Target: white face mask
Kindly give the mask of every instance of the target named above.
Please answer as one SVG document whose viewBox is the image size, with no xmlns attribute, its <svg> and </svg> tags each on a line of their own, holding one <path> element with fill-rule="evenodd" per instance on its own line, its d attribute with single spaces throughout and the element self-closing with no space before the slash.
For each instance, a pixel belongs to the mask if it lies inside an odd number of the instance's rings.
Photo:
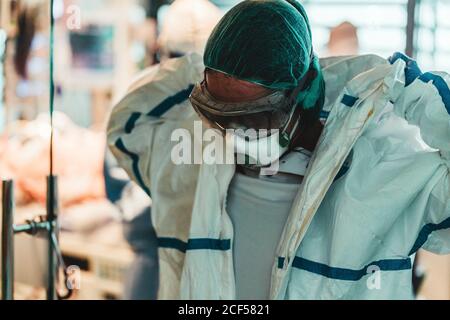
<svg viewBox="0 0 450 320">
<path fill-rule="evenodd" d="M 250 140 L 246 139 L 242 131 L 236 130 L 238 131 L 227 130 L 226 139 L 227 148 L 233 148 L 237 158 L 237 164 L 242 165 L 249 165 L 259 167 L 263 167 L 268 166 L 280 159 L 283 154 L 288 150 L 288 146 L 282 147 L 279 142 L 280 140 L 280 130 L 272 130 L 267 132 L 272 134 L 255 139 L 253 136 L 247 134 L 247 136 L 252 136 Z"/>
</svg>

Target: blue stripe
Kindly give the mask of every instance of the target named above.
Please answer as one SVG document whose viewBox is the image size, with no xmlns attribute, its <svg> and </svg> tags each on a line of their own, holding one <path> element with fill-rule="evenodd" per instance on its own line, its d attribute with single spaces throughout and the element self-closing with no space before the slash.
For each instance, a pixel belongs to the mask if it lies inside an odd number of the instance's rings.
<svg viewBox="0 0 450 320">
<path fill-rule="evenodd" d="M 129 156 L 132 160 L 132 164 L 133 172 L 137 180 L 137 181 L 143 190 L 149 195 L 150 195 L 150 191 L 146 185 L 145 184 L 140 173 L 139 166 L 138 167 L 139 161 L 139 157 L 137 154 L 133 153 L 126 148 L 121 138 L 116 141 L 115 145 L 120 151 Z"/>
<path fill-rule="evenodd" d="M 231 249 L 231 240 L 229 239 L 225 240 L 205 238 L 201 239 L 189 239 L 187 243 L 175 238 L 158 238 L 158 245 L 160 248 L 175 249 L 184 253 L 187 251 L 196 250 L 206 250 L 227 251 Z"/>
<path fill-rule="evenodd" d="M 413 80 L 419 79 L 424 82 L 427 83 L 431 81 L 438 91 L 438 92 L 441 97 L 447 112 L 450 114 L 450 90 L 445 80 L 441 77 L 437 75 L 430 73 L 422 73 L 416 61 L 399 52 L 395 52 L 393 56 L 388 59 L 391 64 L 394 64 L 397 60 L 402 59 L 406 64 L 405 71 L 405 88 L 415 81 Z"/>
<path fill-rule="evenodd" d="M 190 85 L 188 88 L 179 92 L 173 96 L 169 97 L 162 102 L 158 105 L 151 111 L 147 114 L 148 116 L 155 117 L 160 117 L 174 106 L 183 102 L 188 99 L 194 88 L 194 85 Z"/>
<path fill-rule="evenodd" d="M 424 73 L 418 78 L 424 82 L 429 83 L 427 82 L 432 81 L 432 83 L 436 88 L 438 90 L 439 94 L 441 97 L 448 114 L 450 114 L 450 90 L 445 80 L 441 77 L 437 75 L 435 75 L 431 73 Z"/>
<path fill-rule="evenodd" d="M 343 104 L 349 107 L 353 107 L 359 98 L 351 96 L 350 95 L 344 94 L 343 98 L 341 102 Z"/>
<path fill-rule="evenodd" d="M 326 119 L 324 120 L 328 119 L 330 113 L 331 112 L 327 111 L 322 110 L 319 117 L 321 119 Z"/>
<path fill-rule="evenodd" d="M 417 252 L 425 243 L 432 232 L 445 229 L 449 229 L 450 227 L 450 218 L 448 218 L 442 222 L 438 224 L 429 224 L 425 225 L 419 233 L 419 235 L 414 245 L 409 254 L 410 255 L 411 255 Z"/>
<path fill-rule="evenodd" d="M 404 69 L 405 75 L 405 84 L 406 88 L 408 86 L 422 74 L 422 73 L 416 61 L 407 56 L 402 53 L 398 52 L 396 52 L 393 56 L 388 59 L 391 64 L 394 64 L 398 59 L 403 60 L 406 64 L 405 71 Z"/>
<path fill-rule="evenodd" d="M 183 102 L 188 98 L 192 91 L 195 86 L 191 85 L 188 88 L 179 92 L 173 96 L 169 97 L 166 99 L 146 115 L 153 117 L 159 117 L 168 111 L 174 106 Z M 151 194 L 149 188 L 145 184 L 139 169 L 139 155 L 136 154 L 128 150 L 123 143 L 122 138 L 116 141 L 115 146 L 122 152 L 130 156 L 132 160 L 132 164 L 133 172 L 139 184 L 144 191 L 149 195 Z M 137 122 L 141 117 L 143 113 L 137 112 L 133 112 L 125 125 L 125 130 L 126 134 L 130 134 L 134 129 Z"/>
<path fill-rule="evenodd" d="M 194 87 L 193 84 L 186 89 L 179 92 L 173 96 L 169 97 L 162 102 L 158 105 L 151 111 L 146 115 L 154 117 L 159 117 L 168 111 L 174 106 L 183 102 L 187 100 L 192 91 Z M 139 112 L 132 113 L 125 126 L 125 131 L 128 135 L 133 131 L 137 122 L 143 114 Z"/>
<path fill-rule="evenodd" d="M 283 269 L 285 260 L 285 258 L 279 257 L 278 260 L 278 269 Z"/>
<path fill-rule="evenodd" d="M 142 113 L 138 112 L 134 112 L 130 117 L 127 122 L 125 126 L 125 131 L 128 135 L 129 134 L 134 130 L 136 123 L 142 115 Z"/>
<path fill-rule="evenodd" d="M 327 265 L 302 258 L 296 257 L 293 262 L 293 267 L 302 270 L 317 274 L 331 279 L 351 281 L 357 281 L 363 278 L 364 276 L 369 275 L 368 268 L 375 266 L 379 268 L 382 271 L 395 271 L 408 270 L 412 268 L 411 258 L 399 259 L 393 259 L 376 261 L 369 264 L 363 268 L 358 270 L 342 268 L 332 267 Z M 278 266 L 283 265 L 279 260 L 285 258 L 279 258 Z M 282 260 L 283 264 L 284 260 Z"/>
</svg>

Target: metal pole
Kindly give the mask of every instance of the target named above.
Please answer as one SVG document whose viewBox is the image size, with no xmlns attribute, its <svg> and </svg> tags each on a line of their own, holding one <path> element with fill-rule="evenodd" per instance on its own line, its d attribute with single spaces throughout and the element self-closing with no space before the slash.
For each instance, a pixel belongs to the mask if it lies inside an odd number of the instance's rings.
<svg viewBox="0 0 450 320">
<path fill-rule="evenodd" d="M 40 231 L 40 230 L 44 230 L 47 231 L 48 229 L 48 225 L 47 221 L 41 222 L 37 222 L 31 221 L 25 224 L 15 225 L 14 226 L 14 233 L 15 235 L 23 233 L 27 233 L 28 234 L 33 235 Z"/>
<path fill-rule="evenodd" d="M 2 284 L 2 300 L 13 300 L 14 288 L 14 233 L 13 229 L 14 209 L 14 185 L 12 180 L 2 181 L 2 245 L 1 243 L 2 251 L 2 258 L 1 262 L 2 270 L 1 278 Z"/>
<path fill-rule="evenodd" d="M 47 179 L 47 205 L 48 239 L 48 279 L 47 296 L 47 300 L 57 300 L 56 285 L 57 260 L 56 258 L 53 238 L 57 236 L 57 212 L 58 208 L 57 195 L 57 177 L 53 176 L 49 176 Z"/>
<path fill-rule="evenodd" d="M 51 129 L 50 140 L 50 171 L 49 176 L 47 179 L 47 205 L 48 239 L 48 277 L 47 300 L 57 300 L 56 285 L 56 276 L 57 268 L 54 244 L 53 238 L 56 236 L 55 231 L 56 230 L 57 210 L 58 205 L 57 200 L 57 180 L 54 175 L 53 160 L 53 146 L 54 128 L 53 123 L 54 101 L 55 86 L 54 83 L 54 30 L 55 26 L 54 11 L 54 0 L 50 0 L 50 6 L 49 10 L 50 16 L 50 45 L 49 62 L 50 70 L 49 79 L 49 105 Z"/>
<path fill-rule="evenodd" d="M 415 53 L 414 46 L 416 14 L 416 0 L 408 0 L 407 7 L 407 16 L 406 37 L 406 45 L 405 52 L 408 56 L 413 57 L 414 57 Z"/>
</svg>

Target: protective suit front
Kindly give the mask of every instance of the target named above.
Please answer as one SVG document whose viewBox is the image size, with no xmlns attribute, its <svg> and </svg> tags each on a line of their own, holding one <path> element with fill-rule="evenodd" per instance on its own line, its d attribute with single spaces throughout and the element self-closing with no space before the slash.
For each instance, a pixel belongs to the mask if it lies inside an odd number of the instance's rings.
<svg viewBox="0 0 450 320">
<path fill-rule="evenodd" d="M 320 61 L 326 86 L 326 96 L 322 117 L 327 118 L 324 130 L 310 163 L 279 244 L 278 253 L 273 262 L 271 299 L 412 299 L 411 269 L 415 254 L 420 247 L 438 253 L 450 253 L 450 92 L 448 86 L 450 78 L 447 74 L 421 73 L 415 64 L 402 54 L 395 54 L 389 61 L 373 55 L 324 59 Z M 170 154 L 177 142 L 171 140 L 172 131 L 181 128 L 193 131 L 193 121 L 199 119 L 187 100 L 194 84 L 202 80 L 204 67 L 200 55 L 190 55 L 164 64 L 138 87 L 129 92 L 113 110 L 109 125 L 108 142 L 119 162 L 153 199 L 152 218 L 159 239 L 160 283 L 159 298 L 164 299 L 235 299 L 235 283 L 232 248 L 233 226 L 227 213 L 226 198 L 229 185 L 235 171 L 235 165 L 173 165 Z"/>
</svg>

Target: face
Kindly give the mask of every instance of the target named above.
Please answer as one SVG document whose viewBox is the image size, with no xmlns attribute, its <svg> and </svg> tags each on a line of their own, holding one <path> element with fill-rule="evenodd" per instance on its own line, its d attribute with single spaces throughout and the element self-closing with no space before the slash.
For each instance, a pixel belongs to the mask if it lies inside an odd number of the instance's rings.
<svg viewBox="0 0 450 320">
<path fill-rule="evenodd" d="M 226 104 L 242 104 L 242 108 L 260 108 L 258 112 L 232 116 L 220 115 L 207 111 L 207 107 L 201 108 L 202 102 L 191 100 L 197 111 L 205 122 L 210 122 L 222 130 L 227 129 L 247 129 L 262 130 L 280 129 L 286 121 L 287 114 L 283 111 L 275 112 L 277 103 L 285 103 L 285 97 L 284 93 L 274 91 L 263 86 L 234 78 L 223 73 L 211 70 L 205 71 L 205 80 L 201 85 L 205 87 L 209 96 L 217 102 L 224 104 L 222 107 L 227 108 Z"/>
</svg>

